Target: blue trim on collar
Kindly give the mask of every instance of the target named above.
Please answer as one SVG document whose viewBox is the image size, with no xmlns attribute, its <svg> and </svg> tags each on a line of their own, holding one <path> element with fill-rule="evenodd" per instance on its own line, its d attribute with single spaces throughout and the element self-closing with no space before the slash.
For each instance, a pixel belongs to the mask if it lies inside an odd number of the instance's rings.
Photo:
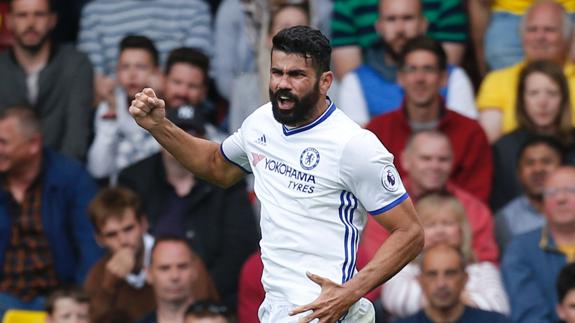
<svg viewBox="0 0 575 323">
<path fill-rule="evenodd" d="M 288 136 L 296 134 L 310 129 L 316 126 L 321 123 L 325 120 L 335 111 L 336 107 L 334 103 L 328 98 L 330 102 L 330 104 L 324 113 L 318 118 L 311 123 L 302 127 L 291 129 L 288 128 L 284 125 L 282 125 L 283 133 L 286 136 Z"/>
</svg>

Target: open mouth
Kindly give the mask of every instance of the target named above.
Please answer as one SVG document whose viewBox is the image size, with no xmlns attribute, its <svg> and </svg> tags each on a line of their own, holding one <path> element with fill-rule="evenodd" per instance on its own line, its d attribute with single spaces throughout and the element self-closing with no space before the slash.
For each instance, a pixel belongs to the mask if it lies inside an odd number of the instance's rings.
<svg viewBox="0 0 575 323">
<path fill-rule="evenodd" d="M 283 110 L 285 110 L 292 109 L 295 103 L 293 99 L 291 97 L 283 95 L 279 95 L 281 96 L 278 96 L 278 107 Z"/>
</svg>

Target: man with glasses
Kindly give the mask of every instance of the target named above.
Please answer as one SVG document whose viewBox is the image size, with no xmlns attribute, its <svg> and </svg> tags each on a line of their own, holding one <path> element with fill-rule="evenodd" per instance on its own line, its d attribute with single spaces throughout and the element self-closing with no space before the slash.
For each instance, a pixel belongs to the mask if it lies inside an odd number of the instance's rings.
<svg viewBox="0 0 575 323">
<path fill-rule="evenodd" d="M 555 310 L 558 301 L 555 285 L 556 278 L 562 268 L 575 260 L 575 166 L 557 168 L 546 180 L 543 192 L 543 212 L 547 221 L 546 226 L 515 237 L 505 251 L 501 267 L 505 285 L 511 304 L 511 317 L 514 322 L 555 322 L 559 320 Z"/>
<path fill-rule="evenodd" d="M 430 38 L 423 36 L 418 36 L 408 41 L 403 48 L 399 58 L 399 66 L 398 81 L 405 93 L 405 97 L 402 105 L 399 109 L 374 118 L 365 128 L 373 132 L 395 156 L 399 156 L 404 149 L 411 134 L 418 131 L 435 129 L 447 135 L 451 143 L 453 151 L 453 161 L 450 181 L 474 195 L 484 202 L 488 199 L 491 185 L 492 165 L 491 149 L 488 144 L 487 139 L 479 124 L 475 121 L 447 108 L 440 94 L 440 90 L 447 78 L 447 60 L 446 55 L 440 43 Z M 403 177 L 406 173 L 400 159 L 395 159 L 395 164 Z"/>
</svg>

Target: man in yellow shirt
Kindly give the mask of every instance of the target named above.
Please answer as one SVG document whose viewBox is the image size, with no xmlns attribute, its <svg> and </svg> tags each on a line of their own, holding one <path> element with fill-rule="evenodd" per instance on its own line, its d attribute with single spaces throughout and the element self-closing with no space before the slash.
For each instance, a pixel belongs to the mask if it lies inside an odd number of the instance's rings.
<svg viewBox="0 0 575 323">
<path fill-rule="evenodd" d="M 567 61 L 567 55 L 571 37 L 571 23 L 563 7 L 558 3 L 551 1 L 544 1 L 534 5 L 526 12 L 521 28 L 521 34 L 525 56 L 525 60 L 510 67 L 494 71 L 488 74 L 482 82 L 477 99 L 477 106 L 480 112 L 479 120 L 491 143 L 495 142 L 502 135 L 516 128 L 515 107 L 516 102 L 518 78 L 521 70 L 528 62 L 545 59 L 553 61 L 563 66 L 565 74 L 569 81 L 571 97 L 575 94 L 575 66 Z"/>
</svg>

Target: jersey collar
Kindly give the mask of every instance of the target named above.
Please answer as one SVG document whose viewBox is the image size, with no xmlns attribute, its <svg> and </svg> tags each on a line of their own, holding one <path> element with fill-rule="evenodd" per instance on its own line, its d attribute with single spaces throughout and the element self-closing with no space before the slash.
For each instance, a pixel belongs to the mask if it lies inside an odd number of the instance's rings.
<svg viewBox="0 0 575 323">
<path fill-rule="evenodd" d="M 329 105 L 325 112 L 311 123 L 301 127 L 295 128 L 289 128 L 284 125 L 282 125 L 284 135 L 289 136 L 306 131 L 313 128 L 324 121 L 334 112 L 336 108 L 335 105 L 332 100 L 328 97 L 327 98 L 328 102 L 329 100 Z"/>
</svg>

